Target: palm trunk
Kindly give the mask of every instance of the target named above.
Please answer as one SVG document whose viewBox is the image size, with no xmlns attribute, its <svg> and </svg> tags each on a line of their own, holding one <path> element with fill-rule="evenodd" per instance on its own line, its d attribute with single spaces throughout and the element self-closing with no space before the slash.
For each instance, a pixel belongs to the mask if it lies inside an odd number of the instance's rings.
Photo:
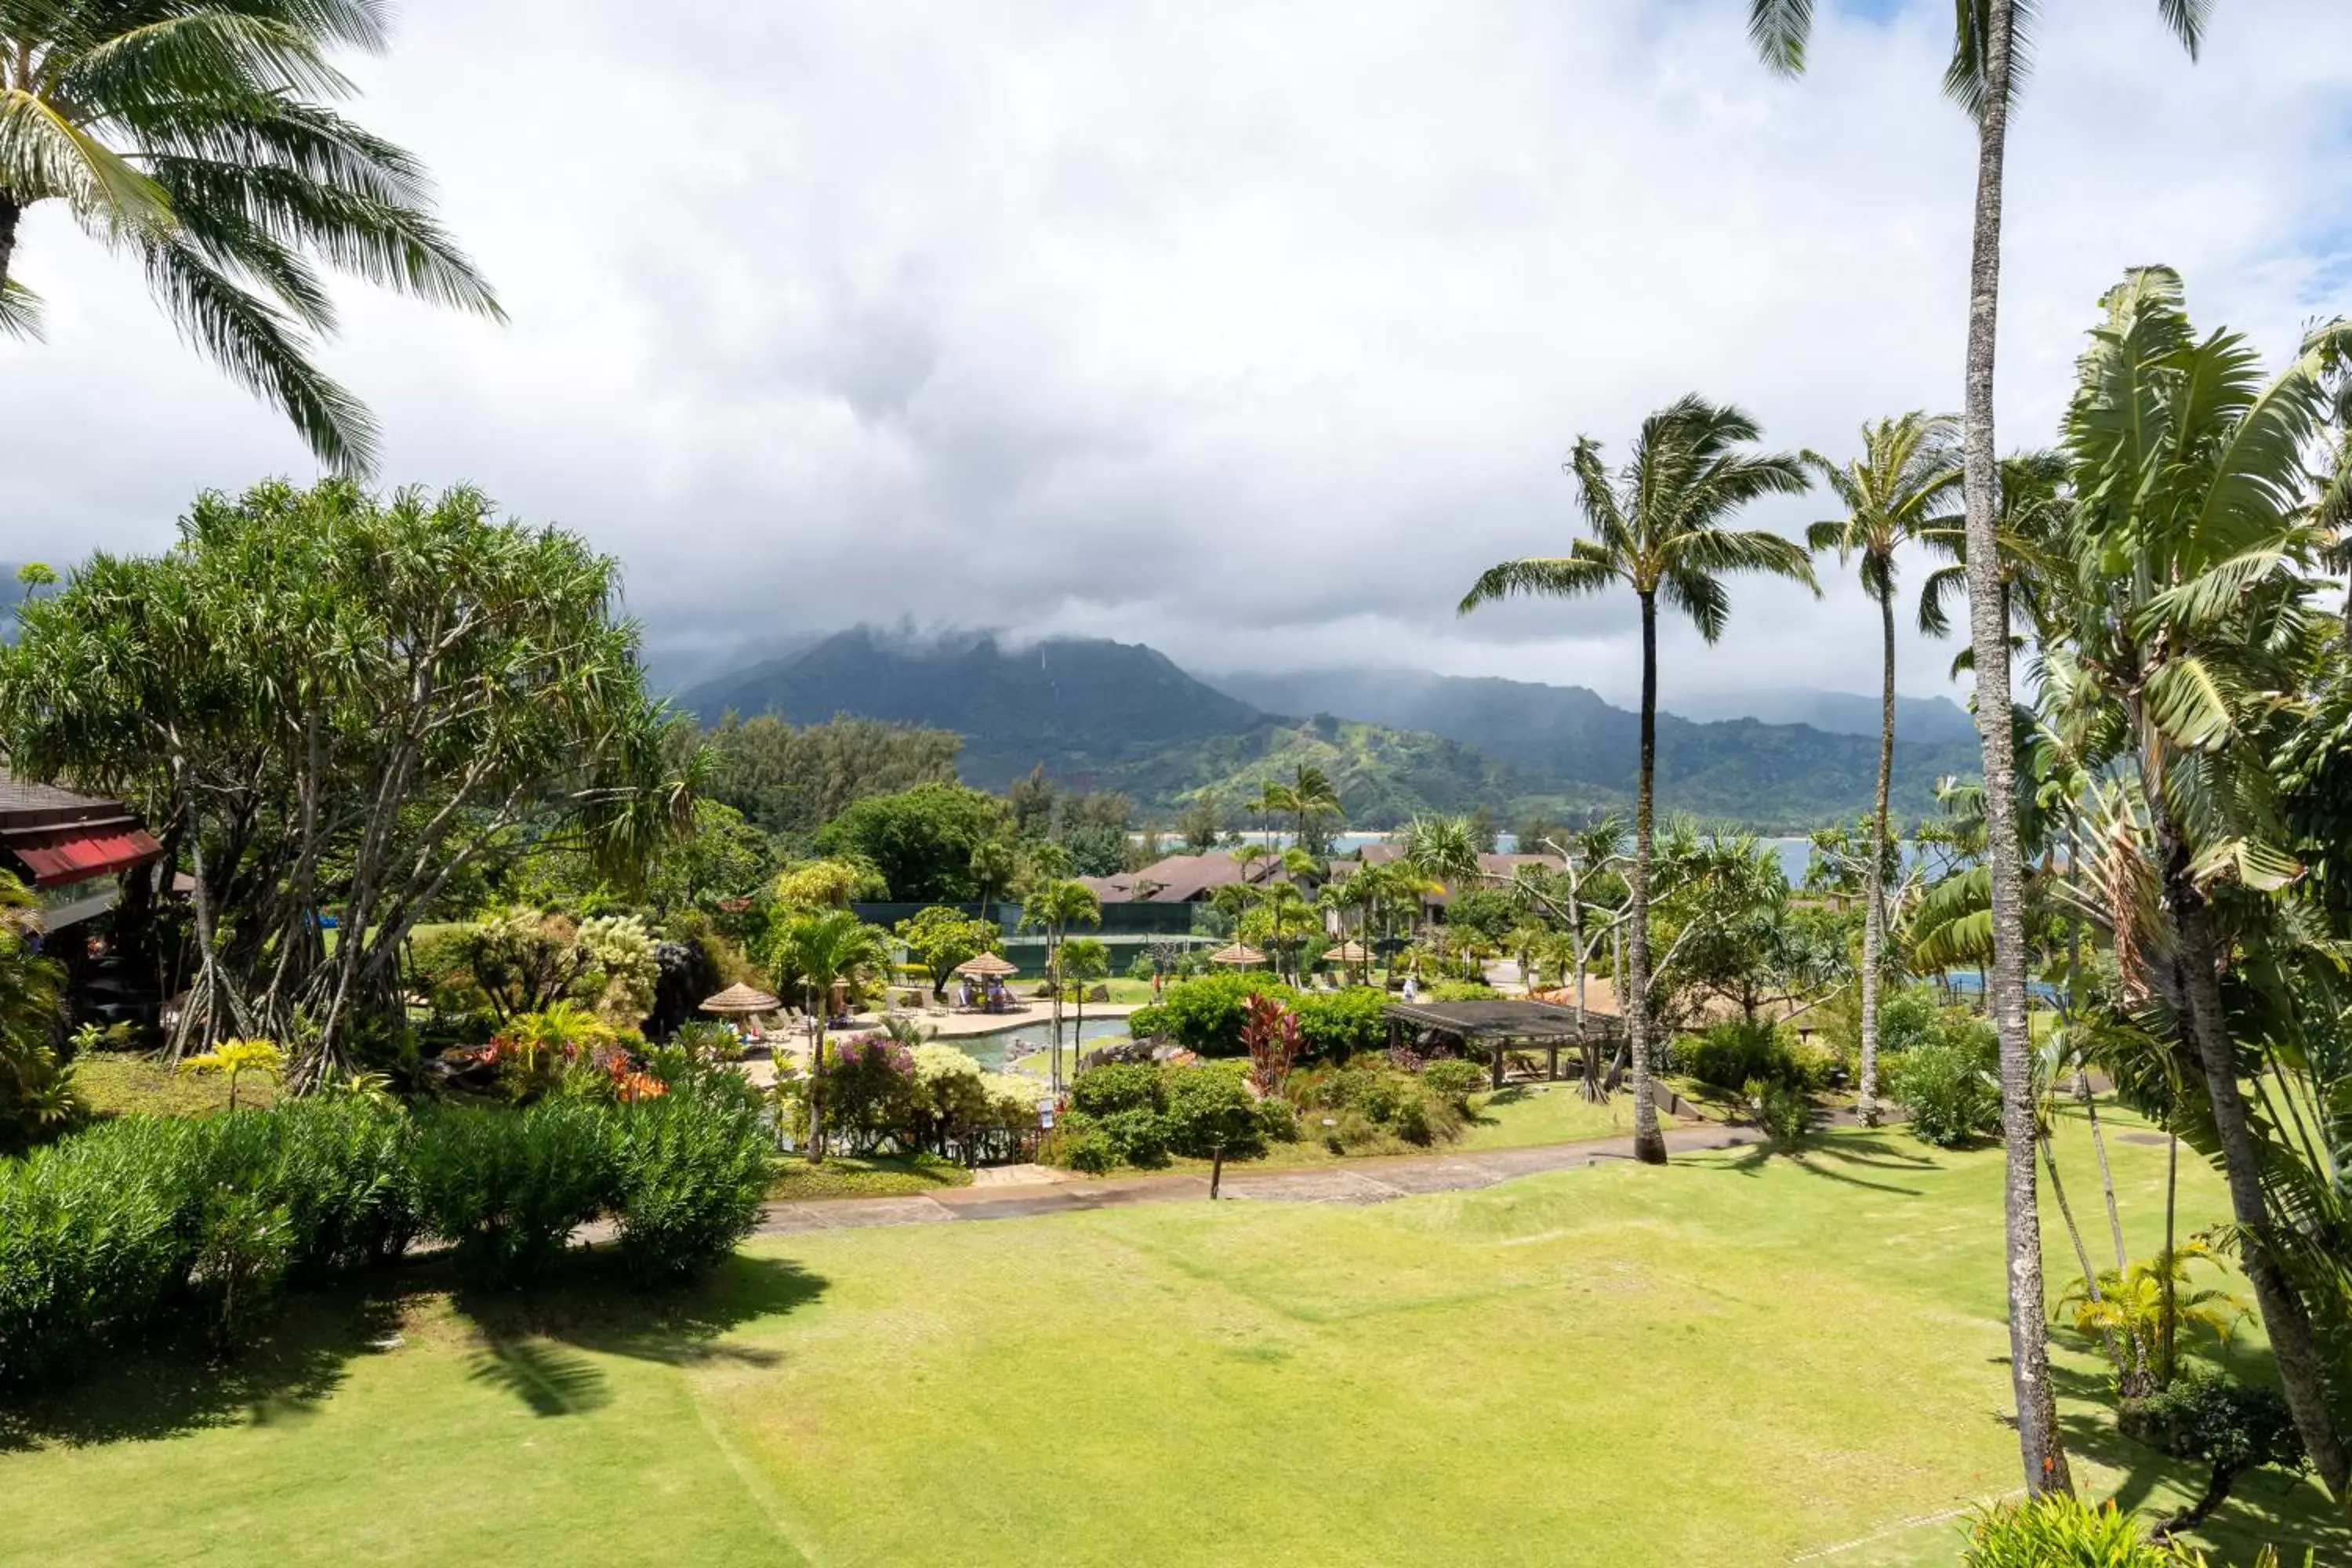
<svg viewBox="0 0 2352 1568">
<path fill-rule="evenodd" d="M 2117 1271 L 2127 1268 L 2127 1253 L 2112 1171 L 2094 1095 L 2078 1057 L 2074 1084 L 2075 1097 L 2084 1111 L 2099 1168 Z"/>
<path fill-rule="evenodd" d="M 826 1027 L 824 1013 L 815 1014 L 815 1025 L 812 1041 L 809 1091 L 810 1131 L 809 1163 L 822 1163 L 824 1153 L 821 1079 Z M 824 1005 L 829 1006 L 829 986 Z"/>
<path fill-rule="evenodd" d="M 2169 1387 L 2175 1372 L 2178 1332 L 2176 1287 L 2173 1266 L 2176 1247 L 2177 1198 L 2179 1139 L 2169 1124 L 2177 1114 L 2177 1106 L 2168 1115 L 2168 1164 L 2165 1215 L 2164 1270 L 2161 1278 L 2162 1320 L 2160 1323 L 2158 1376 L 2159 1388 Z"/>
<path fill-rule="evenodd" d="M 2095 1303 L 2103 1299 L 2096 1274 L 2064 1190 L 2051 1140 L 2045 1136 L 2039 1140 L 2041 1155 L 2052 1190 L 2084 1279 L 2088 1298 Z M 2120 1348 L 2112 1329 L 2102 1331 L 2105 1349 L 2112 1364 L 2116 1368 L 2118 1378 L 2125 1381 L 2126 1394 L 2147 1392 L 2129 1384 L 2131 1373 L 2120 1352 Z"/>
<path fill-rule="evenodd" d="M 1895 707 L 1895 641 L 1891 575 L 1887 592 L 1881 596 L 1883 647 L 1882 677 L 1882 721 L 1869 865 L 1865 883 L 1866 904 L 1861 984 L 1860 1068 L 1857 1116 L 1864 1126 L 1875 1126 L 1880 1119 L 1877 1105 L 1880 986 L 1885 930 L 1884 867 L 1887 849 Z"/>
<path fill-rule="evenodd" d="M 1634 859 L 1631 880 L 1626 988 L 1622 1003 L 1628 1024 L 1634 1109 L 1633 1154 L 1638 1162 L 1663 1165 L 1667 1156 L 1650 1086 L 1651 1058 L 1649 990 L 1649 875 L 1652 862 L 1656 703 L 1656 606 L 1654 594 L 1641 594 L 1643 658 Z"/>
<path fill-rule="evenodd" d="M 9 278 L 22 207 L 11 194 L 0 190 L 0 290 L 5 290 Z"/>
<path fill-rule="evenodd" d="M 2009 636 L 1997 527 L 1998 476 L 1994 403 L 2003 172 L 2014 19 L 2011 0 L 1985 0 L 1986 53 L 1972 247 L 1963 429 L 1966 561 L 1981 753 L 1994 952 L 1986 1000 L 1999 1037 L 2006 1160 L 2004 1199 L 2011 1373 L 2024 1478 L 2029 1493 L 2072 1493 L 2072 1480 L 2055 1416 L 2049 1372 L 2038 1202 L 2032 1050 L 2026 1024 L 2021 858 L 2016 816 Z"/>
</svg>

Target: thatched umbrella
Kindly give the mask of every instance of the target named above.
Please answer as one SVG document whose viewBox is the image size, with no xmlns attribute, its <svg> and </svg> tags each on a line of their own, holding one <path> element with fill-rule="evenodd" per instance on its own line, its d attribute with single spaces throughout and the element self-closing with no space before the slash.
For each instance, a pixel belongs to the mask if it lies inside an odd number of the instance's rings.
<svg viewBox="0 0 2352 1568">
<path fill-rule="evenodd" d="M 1325 962 L 1333 962 L 1349 968 L 1360 968 L 1368 963 L 1370 956 L 1368 950 L 1358 942 L 1350 940 L 1325 952 L 1323 958 Z"/>
<path fill-rule="evenodd" d="M 994 952 L 984 952 L 956 966 L 953 973 L 976 978 L 1006 978 L 1018 973 L 1018 966 Z"/>
<path fill-rule="evenodd" d="M 708 1013 L 754 1015 L 778 1011 L 782 1005 L 776 996 L 743 984 L 738 984 L 699 1003 L 699 1009 Z"/>
<path fill-rule="evenodd" d="M 1210 955 L 1208 963 L 1242 967 L 1255 966 L 1267 962 L 1265 954 L 1244 943 L 1235 942 Z"/>
</svg>

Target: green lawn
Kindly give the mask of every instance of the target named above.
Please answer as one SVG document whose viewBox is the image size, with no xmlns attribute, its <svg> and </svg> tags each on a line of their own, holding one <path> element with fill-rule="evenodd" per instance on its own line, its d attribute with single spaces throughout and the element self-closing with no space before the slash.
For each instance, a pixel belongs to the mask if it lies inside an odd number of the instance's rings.
<svg viewBox="0 0 2352 1568">
<path fill-rule="evenodd" d="M 230 1093 L 226 1078 L 216 1074 L 183 1074 L 151 1056 L 123 1052 L 97 1052 L 77 1057 L 70 1068 L 74 1089 L 94 1113 L 100 1115 L 132 1114 L 195 1115 L 226 1109 Z M 274 1085 L 259 1074 L 245 1073 L 236 1085 L 240 1107 L 271 1104 L 275 1098 Z"/>
<path fill-rule="evenodd" d="M 971 1185 L 973 1178 L 971 1169 L 929 1155 L 910 1159 L 898 1156 L 832 1157 L 814 1165 L 799 1157 L 782 1157 L 776 1162 L 769 1186 L 770 1198 L 780 1201 L 854 1197 L 866 1198 L 915 1195 L 944 1188 Z"/>
<path fill-rule="evenodd" d="M 320 1306 L 232 1375 L 206 1381 L 175 1362 L 122 1367 L 70 1401 L 0 1415 L 0 1563 L 634 1563 L 1765 1564 L 1803 1559 L 1859 1568 L 1954 1563 L 1954 1510 L 2015 1486 L 2002 1329 L 1997 1153 L 1935 1154 L 1897 1134 L 1844 1133 L 1796 1162 L 1744 1152 L 1685 1158 L 1662 1172 L 1614 1165 L 1375 1206 L 1165 1204 L 1027 1220 L 906 1226 L 760 1240 L 696 1296 L 654 1304 L 617 1289 L 461 1309 L 415 1268 L 401 1294 Z M 2091 1362 L 2064 1356 L 2065 1419 L 2084 1483 L 2152 1508 L 2177 1501 L 2185 1476 L 2108 1434 Z M 2326 1522 L 2314 1489 L 2252 1478 L 2205 1541 L 2243 1563 L 2264 1532 L 2352 1561 L 2352 1533 Z M 2162 1149 L 2115 1144 L 2136 1248 L 2156 1246 Z M 2079 1124 L 2061 1138 L 2079 1209 L 2095 1209 L 2096 1181 Z M 2218 1214 L 2218 1184 L 2199 1168 L 2183 1205 L 2201 1224 Z"/>
</svg>

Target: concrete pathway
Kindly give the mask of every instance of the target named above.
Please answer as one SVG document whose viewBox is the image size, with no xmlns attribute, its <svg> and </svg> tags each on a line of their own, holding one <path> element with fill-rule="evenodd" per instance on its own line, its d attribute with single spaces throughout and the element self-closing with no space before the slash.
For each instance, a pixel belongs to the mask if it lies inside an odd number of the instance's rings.
<svg viewBox="0 0 2352 1568">
<path fill-rule="evenodd" d="M 1037 1166 L 1006 1168 L 1037 1174 L 987 1180 L 988 1171 L 977 1173 L 973 1186 L 900 1198 L 807 1200 L 768 1205 L 757 1231 L 771 1235 L 887 1226 L 1020 1217 L 1154 1203 L 1207 1200 L 1209 1177 L 1192 1172 L 1094 1180 Z M 1511 1149 L 1368 1158 L 1324 1166 L 1272 1170 L 1229 1166 L 1220 1196 L 1254 1201 L 1377 1204 L 1415 1194 L 1482 1188 L 1517 1177 L 1633 1158 L 1630 1137 Z M 1664 1133 L 1671 1153 L 1749 1145 L 1762 1141 L 1755 1128 L 1705 1124 L 1670 1130 Z"/>
</svg>

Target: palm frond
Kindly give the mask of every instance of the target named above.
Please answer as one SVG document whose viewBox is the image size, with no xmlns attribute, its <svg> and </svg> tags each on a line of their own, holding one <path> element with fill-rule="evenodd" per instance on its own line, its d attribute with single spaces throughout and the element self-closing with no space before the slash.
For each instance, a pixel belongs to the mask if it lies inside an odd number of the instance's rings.
<svg viewBox="0 0 2352 1568">
<path fill-rule="evenodd" d="M 1802 73 L 1814 15 L 1814 0 L 1751 0 L 1748 31 L 1751 42 L 1766 65 L 1782 75 L 1794 76 Z"/>
<path fill-rule="evenodd" d="M 1457 613 L 1467 614 L 1486 604 L 1516 595 L 1573 597 L 1602 592 L 1620 578 L 1612 563 L 1587 553 L 1564 557 L 1528 558 L 1503 563 L 1484 572 L 1457 605 Z"/>
<path fill-rule="evenodd" d="M 247 292 L 188 245 L 166 240 L 152 243 L 145 248 L 150 286 L 184 337 L 234 379 L 285 413 L 320 460 L 340 473 L 365 473 L 374 465 L 376 430 L 364 406 L 309 361 L 310 345 L 279 310 Z"/>
<path fill-rule="evenodd" d="M 49 197 L 64 198 L 83 224 L 107 239 L 168 232 L 174 221 L 167 195 L 153 180 L 79 126 L 46 99 L 21 87 L 0 88 L 0 186 L 16 194 L 20 205 Z"/>
<path fill-rule="evenodd" d="M 34 290 L 12 278 L 0 282 L 0 335 L 39 342 L 44 336 L 41 299 Z"/>
</svg>

